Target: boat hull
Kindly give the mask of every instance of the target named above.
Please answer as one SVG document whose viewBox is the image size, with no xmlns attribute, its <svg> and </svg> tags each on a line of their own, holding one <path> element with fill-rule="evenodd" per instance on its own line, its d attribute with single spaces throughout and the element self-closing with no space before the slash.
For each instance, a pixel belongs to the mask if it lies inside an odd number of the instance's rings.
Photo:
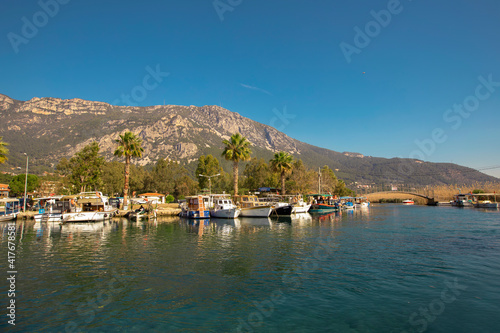
<svg viewBox="0 0 500 333">
<path fill-rule="evenodd" d="M 110 219 L 114 216 L 116 211 L 104 211 L 102 212 L 84 212 L 66 213 L 62 214 L 62 221 L 65 223 L 74 223 L 89 222 L 93 222 L 104 221 Z"/>
<path fill-rule="evenodd" d="M 497 209 L 499 208 L 499 204 L 497 203 L 477 203 L 479 204 L 474 204 L 474 207 L 477 208 L 482 208 Z"/>
<path fill-rule="evenodd" d="M 36 214 L 34 217 L 35 222 L 61 222 L 63 218 L 63 217 L 61 213 L 46 213 L 42 214 Z"/>
<path fill-rule="evenodd" d="M 320 213 L 338 211 L 339 209 L 339 207 L 338 206 L 323 204 L 312 204 L 310 210 L 309 208 L 309 212 L 315 212 Z"/>
<path fill-rule="evenodd" d="M 241 208 L 240 216 L 243 217 L 261 217 L 265 218 L 269 217 L 273 209 L 271 206 L 262 206 L 258 207 L 259 206 L 255 207 Z"/>
<path fill-rule="evenodd" d="M 10 213 L 8 214 L 0 215 L 0 222 L 5 221 L 15 220 L 17 217 L 17 213 Z"/>
<path fill-rule="evenodd" d="M 291 216 L 293 209 L 294 208 L 290 205 L 283 205 L 285 206 L 276 207 L 273 209 L 271 215 L 284 216 Z"/>
<path fill-rule="evenodd" d="M 227 209 L 215 209 L 210 211 L 210 216 L 216 218 L 221 218 L 232 219 L 236 218 L 240 215 L 240 211 L 241 212 L 239 208 L 231 208 Z"/>
<path fill-rule="evenodd" d="M 210 217 L 210 211 L 208 210 L 195 211 L 187 210 L 183 210 L 180 214 L 181 217 L 183 217 L 191 219 L 205 219 Z"/>
<path fill-rule="evenodd" d="M 309 204 L 305 204 L 303 205 L 294 205 L 293 208 L 292 213 L 295 214 L 307 213 L 311 207 L 311 205 Z"/>
</svg>

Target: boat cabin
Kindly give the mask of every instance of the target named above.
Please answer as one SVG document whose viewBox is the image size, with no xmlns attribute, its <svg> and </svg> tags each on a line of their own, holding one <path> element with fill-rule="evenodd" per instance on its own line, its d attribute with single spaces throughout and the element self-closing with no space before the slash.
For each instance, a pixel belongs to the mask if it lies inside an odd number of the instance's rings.
<svg viewBox="0 0 500 333">
<path fill-rule="evenodd" d="M 248 208 L 262 206 L 269 206 L 269 203 L 260 201 L 258 197 L 254 195 L 241 195 L 243 196 L 235 197 L 235 198 L 238 202 L 239 203 L 241 208 Z"/>
<path fill-rule="evenodd" d="M 11 214 L 15 214 L 19 213 L 20 206 L 20 202 L 18 199 L 12 198 L 3 198 L 1 199 L 0 200 L 0 216 L 8 215 Z"/>
<path fill-rule="evenodd" d="M 197 211 L 204 210 L 208 209 L 209 203 L 209 198 L 210 197 L 206 196 L 199 195 L 197 196 L 186 197 L 186 204 L 189 210 L 193 211 Z"/>
</svg>

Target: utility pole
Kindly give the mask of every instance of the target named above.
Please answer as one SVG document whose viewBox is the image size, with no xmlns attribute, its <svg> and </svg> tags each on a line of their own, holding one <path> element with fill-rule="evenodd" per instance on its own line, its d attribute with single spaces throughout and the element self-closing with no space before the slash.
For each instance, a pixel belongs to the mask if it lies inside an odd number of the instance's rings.
<svg viewBox="0 0 500 333">
<path fill-rule="evenodd" d="M 27 158 L 26 167 L 25 184 L 24 199 L 23 211 L 26 212 L 26 205 L 27 191 L 27 187 L 28 169 L 28 165 L 29 157 L 25 152 L 24 155 L 26 155 Z"/>
<path fill-rule="evenodd" d="M 199 174 L 200 177 L 204 177 L 208 178 L 209 182 L 209 194 L 211 194 L 211 178 L 214 177 L 221 175 L 219 174 L 221 173 L 214 175 L 210 176 Z"/>
</svg>

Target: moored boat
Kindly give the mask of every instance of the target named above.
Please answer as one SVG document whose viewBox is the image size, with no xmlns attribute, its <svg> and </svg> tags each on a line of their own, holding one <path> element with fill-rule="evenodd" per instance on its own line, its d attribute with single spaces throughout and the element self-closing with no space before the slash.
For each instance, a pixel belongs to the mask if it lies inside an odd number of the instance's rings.
<svg viewBox="0 0 500 333">
<path fill-rule="evenodd" d="M 496 192 L 492 192 L 494 193 L 479 193 L 469 194 L 469 195 L 472 199 L 472 203 L 475 208 L 499 209 L 499 204 L 496 199 Z M 490 201 L 494 199 L 494 202 Z"/>
<path fill-rule="evenodd" d="M 203 195 L 192 196 L 186 197 L 186 201 L 181 204 L 181 211 L 179 215 L 182 217 L 193 219 L 208 218 L 210 217 L 209 204 L 209 196 Z"/>
<path fill-rule="evenodd" d="M 452 202 L 452 206 L 459 207 L 471 207 L 473 206 L 470 200 L 469 201 L 469 196 L 466 194 L 458 194 L 454 196 L 454 200 Z"/>
<path fill-rule="evenodd" d="M 488 200 L 486 200 L 484 201 L 475 203 L 474 206 L 476 208 L 488 208 L 495 209 L 499 208 L 499 204 L 495 202 L 492 202 Z"/>
<path fill-rule="evenodd" d="M 52 197 L 38 198 L 33 200 L 38 202 L 35 207 L 37 206 L 39 207 L 38 214 L 35 214 L 33 218 L 34 218 L 35 222 L 60 222 L 62 218 L 62 212 L 65 210 L 69 211 L 69 205 L 64 210 L 64 204 L 65 203 L 61 202 L 62 196 L 57 196 Z"/>
<path fill-rule="evenodd" d="M 291 199 L 292 203 L 292 214 L 298 214 L 307 213 L 311 207 L 311 204 L 308 203 L 304 201 L 302 195 L 296 195 Z"/>
<path fill-rule="evenodd" d="M 117 213 L 117 209 L 109 205 L 108 197 L 103 196 L 101 192 L 82 192 L 76 196 L 76 203 L 74 198 L 69 197 L 70 206 L 72 206 L 69 211 L 63 210 L 61 219 L 63 223 L 86 222 L 95 222 L 110 219 Z"/>
<path fill-rule="evenodd" d="M 282 202 L 276 202 L 271 213 L 271 216 L 288 216 L 292 215 L 293 210 L 293 206 L 290 204 Z"/>
<path fill-rule="evenodd" d="M 5 221 L 15 220 L 16 219 L 18 214 L 19 214 L 20 204 L 19 200 L 14 198 L 2 198 L 4 199 L 0 199 L 0 203 L 4 204 L 3 205 L 3 209 L 0 212 L 0 222 Z"/>
<path fill-rule="evenodd" d="M 414 203 L 413 199 L 406 199 L 401 202 L 405 205 L 414 205 Z"/>
<path fill-rule="evenodd" d="M 238 204 L 241 210 L 240 215 L 242 217 L 269 217 L 272 211 L 273 207 L 266 203 L 260 202 L 257 196 L 253 195 L 243 195 L 235 198 L 235 200 L 238 200 Z"/>
<path fill-rule="evenodd" d="M 312 203 L 309 212 L 312 213 L 323 213 L 337 211 L 341 208 L 340 207 L 337 201 L 337 197 L 329 194 L 313 194 L 308 196 L 312 198 Z"/>
<path fill-rule="evenodd" d="M 210 216 L 217 218 L 228 218 L 232 219 L 237 218 L 240 214 L 241 210 L 237 206 L 233 204 L 229 194 L 210 194 Z"/>
<path fill-rule="evenodd" d="M 293 208 L 292 204 L 282 201 L 282 197 L 278 195 L 267 195 L 269 196 L 263 198 L 259 198 L 260 203 L 261 202 L 272 206 L 271 216 L 289 216 L 292 214 Z"/>
<path fill-rule="evenodd" d="M 370 203 L 366 197 L 356 197 L 355 200 L 355 208 L 368 208 L 370 205 Z"/>
</svg>

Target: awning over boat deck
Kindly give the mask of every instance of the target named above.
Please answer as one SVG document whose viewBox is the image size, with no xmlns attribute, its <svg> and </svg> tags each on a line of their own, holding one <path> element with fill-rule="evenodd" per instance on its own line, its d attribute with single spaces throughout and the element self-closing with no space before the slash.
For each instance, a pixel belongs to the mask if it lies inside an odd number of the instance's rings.
<svg viewBox="0 0 500 333">
<path fill-rule="evenodd" d="M 79 198 L 79 195 L 66 195 L 68 196 L 64 196 L 59 200 L 64 200 L 68 201 L 72 199 L 75 200 Z"/>
<path fill-rule="evenodd" d="M 0 203 L 15 202 L 19 202 L 19 199 L 15 198 L 2 198 L 4 199 L 0 199 Z"/>
<path fill-rule="evenodd" d="M 315 196 L 330 197 L 335 197 L 335 195 L 329 194 L 309 194 L 306 196 Z"/>
<path fill-rule="evenodd" d="M 462 195 L 475 196 L 491 196 L 500 195 L 500 194 L 496 193 L 479 193 L 475 194 L 467 193 L 469 194 L 464 194 Z"/>
</svg>

